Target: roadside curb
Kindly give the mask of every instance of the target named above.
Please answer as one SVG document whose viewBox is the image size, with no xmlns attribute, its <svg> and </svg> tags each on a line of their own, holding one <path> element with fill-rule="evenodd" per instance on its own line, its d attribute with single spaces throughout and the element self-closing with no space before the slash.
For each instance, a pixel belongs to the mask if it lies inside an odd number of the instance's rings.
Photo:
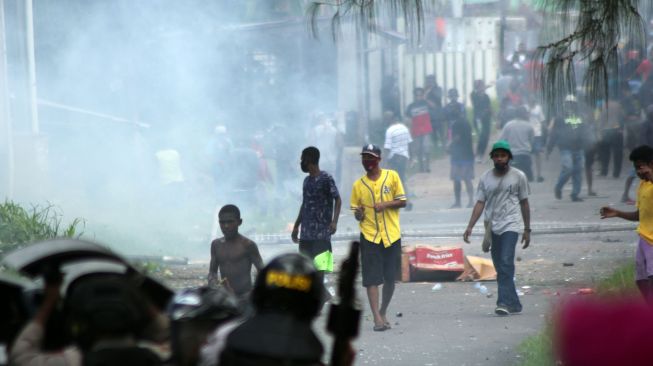
<svg viewBox="0 0 653 366">
<path fill-rule="evenodd" d="M 636 229 L 637 225 L 633 224 L 606 224 L 584 223 L 578 223 L 573 225 L 557 224 L 549 224 L 531 225 L 533 236 L 563 234 L 581 234 L 632 231 Z M 462 225 L 441 225 L 441 228 L 436 227 L 428 230 L 408 230 L 402 232 L 402 238 L 408 239 L 413 238 L 454 238 L 461 237 L 466 227 Z M 274 234 L 256 234 L 250 238 L 259 245 L 288 244 L 291 242 L 289 233 L 278 233 Z M 332 236 L 332 242 L 347 241 L 358 240 L 360 234 L 357 232 L 350 231 L 345 233 L 339 234 Z M 484 233 L 482 226 L 477 224 L 471 237 L 482 237 Z"/>
</svg>

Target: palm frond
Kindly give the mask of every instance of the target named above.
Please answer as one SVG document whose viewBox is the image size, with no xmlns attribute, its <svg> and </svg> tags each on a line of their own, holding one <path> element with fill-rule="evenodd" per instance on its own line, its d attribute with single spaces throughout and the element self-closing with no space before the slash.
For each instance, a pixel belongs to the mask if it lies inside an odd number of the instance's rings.
<svg viewBox="0 0 653 366">
<path fill-rule="evenodd" d="M 576 79 L 576 67 L 581 64 L 586 70 L 582 80 L 583 94 L 588 102 L 608 99 L 608 80 L 611 78 L 618 82 L 619 59 L 618 54 L 620 42 L 627 40 L 630 48 L 637 49 L 642 55 L 645 47 L 645 24 L 640 14 L 642 5 L 639 0 L 545 0 L 546 10 L 557 17 L 551 17 L 560 23 L 560 28 L 564 34 L 558 39 L 538 48 L 533 58 L 544 66 L 540 69 L 534 69 L 533 77 L 538 84 L 543 97 L 552 112 L 566 94 L 575 94 L 577 90 Z"/>
<path fill-rule="evenodd" d="M 323 13 L 330 13 L 332 37 L 336 39 L 338 38 L 340 26 L 343 20 L 348 19 L 352 21 L 357 29 L 372 31 L 376 29 L 380 21 L 389 17 L 403 17 L 407 34 L 412 37 L 419 37 L 423 31 L 424 13 L 424 0 L 334 0 L 332 1 L 313 1 L 309 4 L 308 11 L 308 19 L 310 24 L 311 34 L 315 37 L 319 37 L 319 30 L 317 26 L 318 20 Z"/>
</svg>

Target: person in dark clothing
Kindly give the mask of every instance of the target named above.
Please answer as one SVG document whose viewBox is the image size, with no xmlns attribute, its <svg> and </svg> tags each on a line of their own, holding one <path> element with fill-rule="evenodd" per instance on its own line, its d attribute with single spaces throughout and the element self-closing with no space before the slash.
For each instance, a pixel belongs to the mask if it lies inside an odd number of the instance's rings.
<svg viewBox="0 0 653 366">
<path fill-rule="evenodd" d="M 451 208 L 457 208 L 461 207 L 461 182 L 464 182 L 468 197 L 468 202 L 467 207 L 470 208 L 474 205 L 473 198 L 473 190 L 472 181 L 474 178 L 474 156 L 472 142 L 471 128 L 465 117 L 460 116 L 456 118 L 451 126 L 451 142 L 449 146 L 450 160 L 451 163 L 450 178 L 454 183 L 454 191 L 455 201 Z"/>
<path fill-rule="evenodd" d="M 436 109 L 442 108 L 442 89 L 437 83 L 435 75 L 426 75 L 425 82 L 425 95 L 426 99 L 433 108 Z"/>
<path fill-rule="evenodd" d="M 649 146 L 653 147 L 653 104 L 649 104 L 646 110 L 646 120 L 643 125 L 642 132 L 642 139 L 641 143 Z"/>
<path fill-rule="evenodd" d="M 632 150 L 637 146 L 641 130 L 641 108 L 639 100 L 632 93 L 630 87 L 626 82 L 622 86 L 622 97 L 620 101 L 623 113 L 624 126 L 626 134 L 625 145 L 628 150 Z"/>
<path fill-rule="evenodd" d="M 449 102 L 444 106 L 443 113 L 446 124 L 448 140 L 450 141 L 451 137 L 451 128 L 454 122 L 460 119 L 466 119 L 465 107 L 462 103 L 458 101 L 459 95 L 457 88 L 452 88 L 448 90 L 447 95 Z"/>
<path fill-rule="evenodd" d="M 646 120 L 642 126 L 642 130 L 640 143 L 644 145 L 653 146 L 653 104 L 650 104 L 646 110 Z M 635 204 L 635 201 L 631 199 L 629 194 L 632 184 L 636 178 L 636 174 L 633 169 L 626 179 L 621 201 L 628 204 Z"/>
<path fill-rule="evenodd" d="M 72 344 L 55 352 L 41 350 L 41 347 L 49 320 L 55 311 L 61 299 L 62 273 L 46 274 L 43 301 L 33 320 L 26 325 L 14 342 L 9 355 L 9 364 L 18 366 L 49 365 L 82 366 L 109 365 L 137 366 L 162 365 L 164 361 L 149 348 L 144 347 L 142 336 L 150 323 L 159 323 L 160 318 L 158 313 L 136 286 L 123 276 L 98 272 L 78 278 L 69 284 L 63 300 L 64 334 L 71 336 Z M 166 327 L 162 326 L 155 331 L 164 333 Z M 166 323 L 164 316 L 160 323 Z"/>
<path fill-rule="evenodd" d="M 442 97 L 442 88 L 437 83 L 435 75 L 427 75 L 425 79 L 425 85 L 424 89 L 425 95 L 425 99 L 429 106 L 429 113 L 431 120 L 431 124 L 433 129 L 432 138 L 436 144 L 443 146 L 446 144 L 446 136 L 443 124 Z"/>
<path fill-rule="evenodd" d="M 626 59 L 621 68 L 620 69 L 621 73 L 621 77 L 620 79 L 625 81 L 635 79 L 639 79 L 638 75 L 637 75 L 636 71 L 638 67 L 641 62 L 639 51 L 633 49 L 626 51 Z M 624 92 L 623 87 L 621 90 L 622 94 Z"/>
<path fill-rule="evenodd" d="M 483 80 L 476 80 L 474 83 L 474 89 L 470 95 L 471 102 L 473 107 L 474 119 L 474 126 L 477 132 L 479 131 L 479 124 L 480 126 L 480 132 L 476 150 L 477 162 L 482 162 L 485 156 L 485 153 L 489 139 L 490 133 L 492 113 L 491 103 L 489 97 L 486 92 L 487 87 Z"/>
<path fill-rule="evenodd" d="M 579 112 L 576 97 L 572 95 L 568 95 L 565 99 L 564 105 L 563 116 L 555 117 L 550 139 L 547 146 L 547 156 L 550 154 L 554 146 L 558 146 L 560 152 L 561 164 L 561 171 L 555 187 L 554 192 L 556 199 L 562 199 L 562 188 L 571 177 L 572 184 L 571 201 L 576 202 L 583 201 L 579 196 L 581 188 L 584 166 L 584 153 L 585 141 L 588 136 L 588 132 L 582 118 L 579 116 Z"/>
<path fill-rule="evenodd" d="M 640 99 L 633 95 L 630 86 L 627 82 L 621 83 L 621 97 L 620 101 L 622 113 L 623 129 L 625 132 L 625 139 L 624 143 L 626 148 L 630 150 L 634 149 L 638 144 L 641 139 L 642 130 L 641 109 Z M 634 204 L 635 202 L 630 199 L 628 195 L 631 186 L 636 176 L 634 170 L 631 170 L 625 182 L 624 192 L 622 196 L 622 202 L 629 204 Z M 618 176 L 614 175 L 616 179 Z"/>
<path fill-rule="evenodd" d="M 311 146 L 302 150 L 300 167 L 303 172 L 308 174 L 303 183 L 303 197 L 298 216 L 295 222 L 291 236 L 293 242 L 299 244 L 299 252 L 312 259 L 319 275 L 322 286 L 323 301 L 327 301 L 331 296 L 323 285 L 325 272 L 333 272 L 333 258 L 331 242 L 331 236 L 336 232 L 341 206 L 341 199 L 334 180 L 327 172 L 320 170 L 319 162 L 320 158 L 320 151 L 315 147 Z"/>
<path fill-rule="evenodd" d="M 397 84 L 396 77 L 388 75 L 383 78 L 381 89 L 381 104 L 384 111 L 387 110 L 392 111 L 397 118 L 400 118 L 402 113 L 400 101 L 401 97 L 400 98 L 401 93 Z"/>
<path fill-rule="evenodd" d="M 300 254 L 292 253 L 276 257 L 258 274 L 252 295 L 252 302 L 256 311 L 252 317 L 237 325 L 227 333 L 221 335 L 224 340 L 218 348 L 219 365 L 225 366 L 238 365 L 258 365 L 315 366 L 322 365 L 321 360 L 325 348 L 311 327 L 320 309 L 321 297 L 321 286 L 317 272 L 310 259 Z"/>
<path fill-rule="evenodd" d="M 647 77 L 640 87 L 637 93 L 637 98 L 639 102 L 640 106 L 646 106 L 653 101 L 653 74 L 652 76 Z M 653 59 L 653 54 L 652 57 Z"/>
<path fill-rule="evenodd" d="M 598 144 L 598 158 L 600 162 L 600 171 L 599 175 L 604 177 L 608 175 L 611 155 L 613 162 L 613 177 L 619 177 L 621 170 L 623 156 L 624 136 L 623 132 L 624 126 L 621 106 L 619 102 L 613 99 L 609 99 L 601 115 L 600 119 L 601 125 L 600 130 L 601 138 Z"/>
<path fill-rule="evenodd" d="M 501 100 L 500 103 L 498 119 L 499 126 L 498 127 L 500 130 L 510 120 L 515 109 L 524 104 L 523 93 L 520 83 L 517 79 L 511 79 L 508 90 L 505 95 Z"/>
</svg>

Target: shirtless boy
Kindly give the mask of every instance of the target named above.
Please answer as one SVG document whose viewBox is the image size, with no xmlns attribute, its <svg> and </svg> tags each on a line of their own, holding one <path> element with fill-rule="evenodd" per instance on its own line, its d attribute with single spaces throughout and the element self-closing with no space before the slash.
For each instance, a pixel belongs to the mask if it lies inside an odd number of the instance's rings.
<svg viewBox="0 0 653 366">
<path fill-rule="evenodd" d="M 208 281 L 209 286 L 215 286 L 220 282 L 241 299 L 246 298 L 252 288 L 251 270 L 252 264 L 259 272 L 264 266 L 257 245 L 252 241 L 239 233 L 238 229 L 242 222 L 239 209 L 234 205 L 229 204 L 222 207 L 219 212 L 219 225 L 224 236 L 214 240 L 211 244 L 211 257 Z M 220 280 L 217 274 L 219 268 Z"/>
</svg>

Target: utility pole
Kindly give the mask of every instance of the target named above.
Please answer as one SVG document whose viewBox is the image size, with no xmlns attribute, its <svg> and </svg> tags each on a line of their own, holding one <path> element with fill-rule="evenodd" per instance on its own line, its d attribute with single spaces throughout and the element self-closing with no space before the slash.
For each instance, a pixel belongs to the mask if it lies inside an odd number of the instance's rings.
<svg viewBox="0 0 653 366">
<path fill-rule="evenodd" d="M 507 0 L 499 0 L 500 14 L 500 19 L 499 42 L 499 59 L 498 61 L 499 69 L 502 70 L 502 68 L 505 56 L 505 35 L 507 23 L 506 20 L 507 6 L 508 8 Z"/>
<path fill-rule="evenodd" d="M 35 135 L 39 134 L 40 131 L 38 118 L 37 99 L 36 71 L 35 62 L 34 37 L 33 10 L 33 0 L 25 0 L 25 25 L 26 45 L 28 76 L 29 109 L 29 116 L 31 124 L 31 132 Z"/>
<path fill-rule="evenodd" d="M 7 52 L 5 32 L 5 23 L 4 0 L 0 0 L 0 146 L 5 147 L 0 155 L 3 156 L 3 160 L 0 164 L 4 172 L 4 176 L 1 185 L 5 189 L 4 198 L 9 199 L 13 198 L 14 182 L 14 162 L 13 133 L 12 124 L 10 119 L 8 93 L 7 62 Z"/>
</svg>

